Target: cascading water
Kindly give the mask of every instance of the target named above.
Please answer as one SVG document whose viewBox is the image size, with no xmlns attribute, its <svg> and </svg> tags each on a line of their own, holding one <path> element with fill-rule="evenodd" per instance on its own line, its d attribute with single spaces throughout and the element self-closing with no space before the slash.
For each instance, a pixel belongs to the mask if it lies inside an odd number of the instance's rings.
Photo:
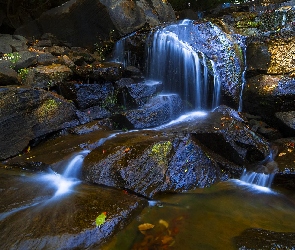
<svg viewBox="0 0 295 250">
<path fill-rule="evenodd" d="M 72 187 L 80 183 L 79 177 L 83 161 L 85 157 L 90 151 L 89 150 L 85 150 L 77 154 L 73 155 L 70 159 L 65 162 L 62 162 L 62 165 L 66 164 L 66 167 L 63 173 L 64 174 L 59 174 L 53 171 L 51 173 L 43 175 L 39 178 L 39 180 L 48 182 L 49 181 L 52 186 L 56 189 L 54 196 L 55 197 L 66 194 L 70 192 Z"/>
<path fill-rule="evenodd" d="M 241 177 L 240 176 L 240 180 L 250 184 L 254 184 L 259 186 L 264 187 L 270 188 L 275 175 L 278 169 L 277 164 L 274 160 L 274 152 L 272 151 L 266 158 L 266 159 L 255 167 L 254 171 L 248 171 L 245 169 Z"/>
<path fill-rule="evenodd" d="M 155 32 L 148 40 L 152 40 L 151 45 L 148 49 L 148 53 L 147 78 L 160 81 L 163 83 L 163 91 L 167 93 L 175 92 L 180 94 L 183 100 L 189 103 L 192 108 L 199 110 L 208 109 L 210 105 L 208 103 L 211 97 L 212 107 L 216 107 L 219 103 L 220 87 L 217 77 L 214 77 L 213 91 L 210 89 L 209 82 L 208 68 L 205 55 L 203 53 L 195 51 L 193 48 L 186 43 L 182 41 L 179 35 L 161 28 Z M 211 61 L 211 67 L 215 72 L 215 65 L 213 61 Z"/>
</svg>

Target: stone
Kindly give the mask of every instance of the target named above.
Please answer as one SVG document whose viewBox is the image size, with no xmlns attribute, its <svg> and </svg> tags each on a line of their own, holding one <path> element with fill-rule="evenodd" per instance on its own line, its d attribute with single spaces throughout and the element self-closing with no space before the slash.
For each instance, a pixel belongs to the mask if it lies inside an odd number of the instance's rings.
<svg viewBox="0 0 295 250">
<path fill-rule="evenodd" d="M 37 64 L 39 65 L 43 65 L 47 66 L 53 64 L 57 64 L 59 60 L 58 58 L 54 56 L 50 53 L 44 52 L 38 52 L 37 55 Z"/>
<path fill-rule="evenodd" d="M 258 249 L 274 249 L 278 248 L 285 249 L 293 249 L 295 242 L 295 233 L 289 232 L 276 232 L 268 230 L 257 228 L 250 228 L 245 230 L 238 236 L 234 237 L 235 246 L 239 249 L 247 250 L 247 249 L 251 250 Z"/>
<path fill-rule="evenodd" d="M 13 176 L 7 171 L 1 173 L 1 211 L 1 222 L 0 229 L 2 232 L 0 237 L 2 248 L 7 249 L 15 247 L 21 249 L 39 249 L 45 247 L 51 249 L 75 249 L 98 248 L 104 243 L 130 223 L 148 204 L 146 199 L 118 190 L 109 189 L 97 186 L 93 186 L 81 183 L 75 186 L 75 191 L 69 195 L 63 195 L 59 197 L 53 197 L 57 189 L 46 177 L 50 178 L 50 174 L 34 174 L 29 177 L 20 172 L 13 171 Z M 102 213 L 106 213 L 106 218 L 104 223 L 100 226 L 96 226 L 96 218 Z M 23 224 L 23 218 L 32 218 Z M 10 212 L 19 209 L 17 213 Z M 10 216 L 5 217 L 6 214 L 10 214 Z"/>
<path fill-rule="evenodd" d="M 5 65 L 0 61 L 0 86 L 11 85 L 18 85 L 20 83 L 18 79 L 18 75 L 16 71 L 9 67 L 6 66 L 10 63 L 4 63 Z"/>
<path fill-rule="evenodd" d="M 94 0 L 72 0 L 60 6 L 43 13 L 40 17 L 18 28 L 15 33 L 23 35 L 27 37 L 41 37 L 43 33 L 50 33 L 56 37 L 59 41 L 66 41 L 74 46 L 80 46 L 94 49 L 96 43 L 102 44 L 104 41 L 108 41 L 119 38 L 120 35 L 125 35 L 135 31 L 143 27 L 147 24 L 152 26 L 157 25 L 161 22 L 166 22 L 175 20 L 175 14 L 170 4 L 159 0 L 147 1 L 143 0 L 137 1 L 130 1 L 122 0 L 118 1 Z M 59 24 L 58 27 L 53 24 L 52 20 Z"/>
<path fill-rule="evenodd" d="M 22 36 L 5 34 L 0 34 L 0 53 L 6 54 L 20 51 L 27 50 L 28 46 L 27 45 L 27 40 L 26 38 Z"/>
<path fill-rule="evenodd" d="M 112 83 L 98 84 L 88 84 L 84 83 L 80 84 L 76 82 L 67 82 L 59 85 L 59 93 L 67 99 L 72 100 L 79 109 L 84 110 L 88 108 L 100 105 L 101 108 L 105 108 L 112 107 L 116 104 L 116 98 L 114 95 L 114 89 Z M 90 109 L 86 111 L 90 113 L 90 114 L 97 113 L 93 110 Z"/>
<path fill-rule="evenodd" d="M 159 126 L 170 121 L 175 118 L 181 113 L 183 106 L 181 98 L 176 94 L 170 94 L 166 95 L 159 95 L 152 98 L 148 101 L 145 105 L 138 109 L 134 109 L 123 112 L 111 117 L 116 122 L 123 128 L 132 129 L 136 129 L 149 128 Z"/>
<path fill-rule="evenodd" d="M 48 89 L 55 86 L 59 83 L 65 82 L 67 80 L 71 77 L 73 73 L 71 69 L 64 65 L 58 64 L 53 64 L 49 65 L 40 65 L 36 67 L 33 68 L 29 68 L 28 71 L 24 84 L 29 86 Z"/>
<path fill-rule="evenodd" d="M 257 75 L 259 76 L 252 77 L 248 79 L 243 92 L 243 111 L 247 112 L 252 114 L 261 116 L 270 126 L 274 125 L 274 114 L 277 112 L 283 112 L 295 110 L 295 104 L 294 100 L 295 94 L 295 80 L 294 78 L 282 75 Z"/>
<path fill-rule="evenodd" d="M 83 177 L 87 182 L 128 189 L 138 194 L 151 198 L 159 192 L 180 192 L 198 187 L 205 187 L 231 176 L 240 176 L 245 164 L 258 162 L 266 158 L 270 153 L 268 142 L 253 133 L 242 123 L 225 114 L 214 112 L 201 117 L 196 115 L 183 120 L 153 129 L 137 131 L 132 131 L 128 133 L 118 133 L 114 136 L 110 137 L 102 144 L 88 154 L 84 161 L 83 170 Z"/>
<path fill-rule="evenodd" d="M 279 120 L 278 125 L 281 129 L 281 130 L 285 137 L 290 137 L 295 136 L 295 111 L 290 111 L 286 112 L 279 112 L 275 113 L 275 117 Z"/>
<path fill-rule="evenodd" d="M 123 72 L 123 67 L 121 63 L 109 62 L 105 62 L 101 63 L 95 62 L 94 64 L 81 66 L 76 66 L 75 72 L 78 76 L 84 80 L 88 80 L 90 79 L 93 81 L 103 82 L 106 81 L 115 81 L 119 80 L 122 76 Z"/>
<path fill-rule="evenodd" d="M 0 112 L 0 127 L 2 132 L 0 136 L 0 159 L 6 159 L 23 152 L 32 140 L 50 133 L 58 131 L 62 129 L 76 125 L 78 124 L 75 108 L 73 104 L 68 102 L 61 97 L 41 89 L 32 89 L 24 87 L 0 87 L 0 103 L 1 107 Z"/>
<path fill-rule="evenodd" d="M 161 82 L 149 80 L 137 83 L 136 83 L 130 78 L 123 78 L 116 82 L 117 88 L 116 87 L 118 94 L 117 93 L 118 105 L 122 105 L 126 108 L 132 108 L 141 107 L 151 98 L 162 91 L 162 84 Z"/>
<path fill-rule="evenodd" d="M 14 55 L 15 53 L 18 58 L 18 60 L 14 63 L 13 68 L 17 71 L 21 69 L 27 68 L 33 66 L 35 66 L 37 63 L 37 54 L 36 52 L 26 51 L 19 51 L 21 52 L 13 53 Z"/>
</svg>

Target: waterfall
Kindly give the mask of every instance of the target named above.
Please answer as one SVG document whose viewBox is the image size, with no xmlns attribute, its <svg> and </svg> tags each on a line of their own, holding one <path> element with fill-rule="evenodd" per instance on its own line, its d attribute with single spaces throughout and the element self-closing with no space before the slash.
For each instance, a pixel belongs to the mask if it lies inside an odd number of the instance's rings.
<svg viewBox="0 0 295 250">
<path fill-rule="evenodd" d="M 242 50 L 243 54 L 244 64 L 244 69 L 243 69 L 241 82 L 242 82 L 240 94 L 239 98 L 239 102 L 238 111 L 241 112 L 242 112 L 243 92 L 244 88 L 246 84 L 246 73 L 247 69 L 246 52 L 246 45 L 244 44 L 245 45 L 241 45 Z"/>
<path fill-rule="evenodd" d="M 193 109 L 200 110 L 214 108 L 219 104 L 220 98 L 220 85 L 217 77 L 215 74 L 213 86 L 210 89 L 209 82 L 208 68 L 205 55 L 199 51 L 195 51 L 191 46 L 181 40 L 178 34 L 168 31 L 164 29 L 160 29 L 150 36 L 148 44 L 152 44 L 148 48 L 147 78 L 163 82 L 163 92 L 169 93 L 174 92 L 178 93 Z M 214 74 L 216 70 L 215 63 L 211 60 L 211 67 Z M 210 107 L 209 101 L 212 101 L 212 107 Z"/>
<path fill-rule="evenodd" d="M 64 162 L 61 163 L 61 165 L 65 165 L 65 169 L 63 174 L 59 174 L 53 171 L 51 173 L 44 175 L 40 176 L 40 181 L 45 181 L 50 183 L 52 187 L 56 189 L 54 196 L 55 197 L 69 193 L 73 187 L 74 186 L 81 182 L 78 178 L 79 177 L 83 161 L 85 157 L 90 151 L 89 150 L 85 150 L 83 151 L 78 153 L 74 155 L 68 160 Z"/>
<path fill-rule="evenodd" d="M 254 184 L 259 186 L 266 187 L 270 188 L 275 175 L 278 170 L 278 166 L 276 162 L 274 160 L 274 156 L 275 156 L 277 152 L 277 148 L 273 147 L 269 155 L 261 162 L 256 165 L 250 172 L 245 169 L 241 177 L 240 176 L 240 180 L 250 184 Z"/>
<path fill-rule="evenodd" d="M 251 172 L 247 172 L 245 169 L 244 171 L 240 179 L 240 180 L 251 184 L 255 184 L 259 186 L 266 187 L 270 188 L 275 175 L 275 173 L 263 173 Z"/>
</svg>

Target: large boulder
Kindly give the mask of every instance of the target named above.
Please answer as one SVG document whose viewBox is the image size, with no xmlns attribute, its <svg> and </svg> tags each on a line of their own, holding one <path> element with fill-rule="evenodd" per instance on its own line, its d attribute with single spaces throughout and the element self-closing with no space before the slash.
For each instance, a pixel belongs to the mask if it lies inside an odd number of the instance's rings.
<svg viewBox="0 0 295 250">
<path fill-rule="evenodd" d="M 47 91 L 22 87 L 2 87 L 0 90 L 0 102 L 1 106 L 0 115 L 0 126 L 1 130 L 0 141 L 0 159 L 4 159 L 21 153 L 29 144 L 32 140 L 50 133 L 78 124 L 76 113 L 76 110 L 73 104 L 68 102 L 61 97 Z"/>
<path fill-rule="evenodd" d="M 141 108 L 128 110 L 120 113 L 113 116 L 112 119 L 119 124 L 121 128 L 134 129 L 138 129 L 149 128 L 159 126 L 170 121 L 180 115 L 182 111 L 183 105 L 181 98 L 176 94 L 168 94 L 166 95 L 159 95 L 152 98 L 144 105 Z"/>
<path fill-rule="evenodd" d="M 156 193 L 169 191 L 173 192 L 208 186 L 222 179 L 234 176 L 239 177 L 244 165 L 264 160 L 271 153 L 267 142 L 250 131 L 242 122 L 235 119 L 229 115 L 217 112 L 201 117 L 196 116 L 187 117 L 185 121 L 160 127 L 155 130 L 147 130 L 116 134 L 116 136 L 110 137 L 101 145 L 91 152 L 85 159 L 83 169 L 83 178 L 88 182 L 129 189 L 144 196 L 153 197 Z"/>
<path fill-rule="evenodd" d="M 54 180 L 53 174 L 37 174 L 28 176 L 24 176 L 22 172 L 10 172 L 1 170 L 0 184 L 1 196 L 1 204 L 0 208 L 1 220 L 0 230 L 1 230 L 0 240 L 2 249 L 81 249 L 98 248 L 111 237 L 131 222 L 135 217 L 139 215 L 143 208 L 148 205 L 147 200 L 131 194 L 125 193 L 120 190 L 109 189 L 97 186 L 93 186 L 84 184 L 75 186 L 75 192 L 69 194 L 54 196 L 57 187 L 50 179 Z M 96 218 L 102 214 L 106 215 L 105 223 L 102 220 L 101 225 L 96 225 Z M 22 222 L 26 219 L 26 223 Z"/>
<path fill-rule="evenodd" d="M 147 24 L 154 25 L 167 21 L 175 20 L 174 12 L 170 4 L 159 0 L 155 0 L 151 2 L 143 0 L 139 1 L 132 1 L 122 0 L 118 1 L 94 0 L 71 0 L 60 6 L 43 13 L 39 18 L 17 29 L 15 34 L 21 34 L 27 37 L 39 37 L 45 33 L 51 33 L 56 36 L 59 40 L 70 42 L 74 46 L 78 46 L 94 48 L 94 44 L 109 41 L 122 35 L 128 34 L 143 27 Z"/>
<path fill-rule="evenodd" d="M 282 75 L 257 75 L 259 76 L 252 77 L 248 79 L 244 89 L 243 96 L 243 111 L 260 116 L 271 124 L 274 123 L 274 116 L 276 112 L 283 112 L 295 110 L 295 105 L 294 101 L 295 93 L 295 82 L 294 78 Z"/>
</svg>

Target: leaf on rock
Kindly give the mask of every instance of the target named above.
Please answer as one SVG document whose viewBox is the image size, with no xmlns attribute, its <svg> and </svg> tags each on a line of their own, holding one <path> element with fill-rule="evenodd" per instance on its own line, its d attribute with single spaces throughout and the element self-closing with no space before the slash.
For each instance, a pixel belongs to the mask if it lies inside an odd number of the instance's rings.
<svg viewBox="0 0 295 250">
<path fill-rule="evenodd" d="M 100 214 L 96 219 L 96 226 L 98 227 L 105 223 L 106 216 L 106 212 L 104 212 Z"/>
</svg>

